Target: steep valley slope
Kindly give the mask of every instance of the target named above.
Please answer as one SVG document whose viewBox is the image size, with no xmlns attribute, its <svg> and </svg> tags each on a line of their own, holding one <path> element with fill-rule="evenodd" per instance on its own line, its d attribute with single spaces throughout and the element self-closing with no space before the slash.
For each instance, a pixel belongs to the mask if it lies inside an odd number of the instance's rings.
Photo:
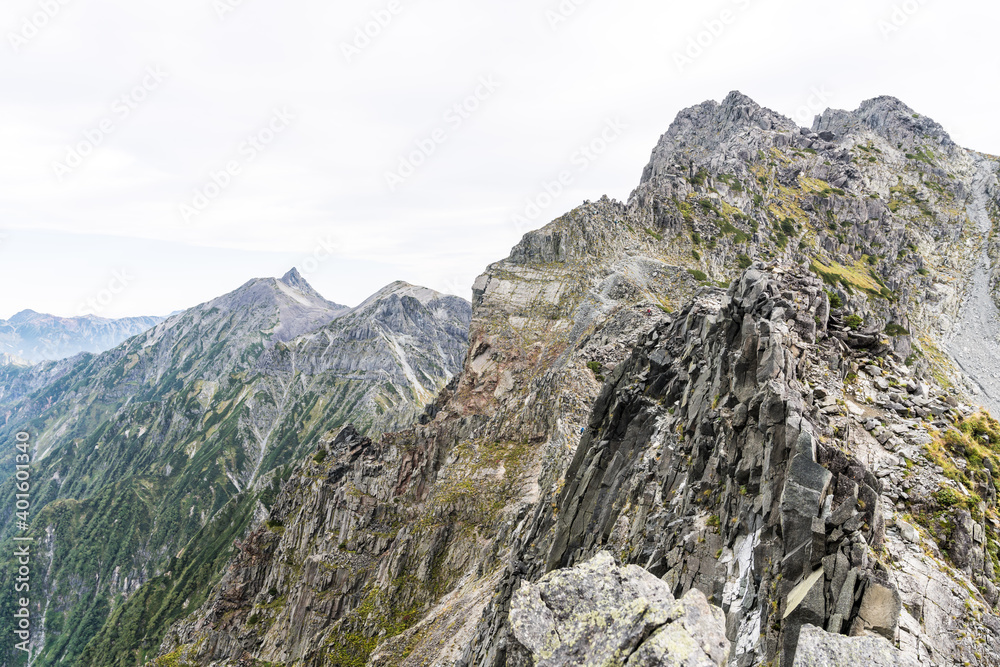
<svg viewBox="0 0 1000 667">
<path fill-rule="evenodd" d="M 238 538 L 266 513 L 292 468 L 328 434 L 350 422 L 372 436 L 410 424 L 458 371 L 468 343 L 469 302 L 403 283 L 389 285 L 353 310 L 325 300 L 294 269 L 281 279 L 254 279 L 232 293 L 177 315 L 105 353 L 5 370 L 0 407 L 5 415 L 0 437 L 12 440 L 19 431 L 29 432 L 34 449 L 31 535 L 37 539 L 33 586 L 39 632 L 35 632 L 33 665 L 74 664 L 134 664 L 158 645 L 166 626 L 204 598 Z M 4 482 L 3 536 L 7 545 L 14 530 L 12 479 Z M 10 641 L 10 598 L 4 597 L 3 663 L 20 664 Z M 10 586 L 11 569 L 1 575 Z"/>
<path fill-rule="evenodd" d="M 347 428 L 289 476 L 266 520 L 246 538 L 203 605 L 169 629 L 156 665 L 523 666 L 535 661 L 509 626 L 511 598 L 524 583 L 609 550 L 620 562 L 639 565 L 669 583 L 678 597 L 696 587 L 724 612 L 733 665 L 791 665 L 805 623 L 836 633 L 884 637 L 916 664 L 999 665 L 997 467 L 1000 463 L 1000 425 L 976 409 L 996 399 L 989 356 L 965 360 L 954 347 L 995 355 L 995 336 L 961 344 L 974 321 L 990 327 L 996 306 L 998 159 L 958 147 L 938 124 L 889 97 L 870 100 L 854 111 L 827 111 L 807 129 L 734 93 L 682 111 L 659 142 L 629 202 L 591 201 L 526 237 L 475 282 L 469 349 L 462 371 L 413 427 L 375 439 Z"/>
</svg>

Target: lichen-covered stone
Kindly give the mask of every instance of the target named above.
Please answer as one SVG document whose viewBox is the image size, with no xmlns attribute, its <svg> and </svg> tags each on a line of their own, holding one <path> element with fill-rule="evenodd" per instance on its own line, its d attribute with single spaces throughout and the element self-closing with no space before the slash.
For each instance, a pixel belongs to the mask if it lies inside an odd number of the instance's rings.
<svg viewBox="0 0 1000 667">
<path fill-rule="evenodd" d="M 918 667 L 920 663 L 915 659 L 894 648 L 888 640 L 877 636 L 854 637 L 828 633 L 812 625 L 805 625 L 801 629 L 793 667 Z"/>
<path fill-rule="evenodd" d="M 618 567 L 608 552 L 600 552 L 586 563 L 550 573 L 536 584 L 525 583 L 514 595 L 511 606 L 510 621 L 517 641 L 531 653 L 535 667 L 613 667 L 627 664 L 632 667 L 711 667 L 725 664 L 729 653 L 729 643 L 725 636 L 725 617 L 721 610 L 708 604 L 703 594 L 696 590 L 676 601 L 665 583 L 638 566 Z"/>
</svg>

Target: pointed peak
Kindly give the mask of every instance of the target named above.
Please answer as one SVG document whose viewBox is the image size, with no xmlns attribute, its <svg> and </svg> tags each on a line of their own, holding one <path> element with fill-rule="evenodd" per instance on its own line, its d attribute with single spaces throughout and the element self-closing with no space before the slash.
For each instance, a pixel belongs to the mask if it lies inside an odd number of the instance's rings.
<svg viewBox="0 0 1000 667">
<path fill-rule="evenodd" d="M 280 278 L 255 278 L 232 291 L 174 316 L 162 328 L 166 330 L 190 320 L 214 316 L 221 311 L 223 317 L 230 317 L 233 312 L 239 313 L 239 319 L 233 324 L 234 330 L 254 332 L 259 331 L 262 322 L 266 322 L 274 341 L 285 342 L 305 333 L 320 328 L 348 310 L 345 306 L 328 301 L 313 288 L 296 269 L 292 269 Z"/>
<path fill-rule="evenodd" d="M 241 302 L 248 299 L 255 300 L 262 303 L 262 299 L 277 299 L 278 303 L 290 299 L 306 306 L 345 311 L 347 307 L 329 301 L 316 290 L 311 285 L 295 267 L 279 278 L 255 278 L 248 281 L 233 291 L 201 305 L 208 307 L 216 306 L 219 302 L 226 303 L 235 300 Z"/>
<path fill-rule="evenodd" d="M 714 154 L 721 145 L 748 132 L 790 132 L 800 130 L 795 122 L 770 109 L 763 107 L 742 92 L 733 90 L 720 103 L 712 100 L 681 110 L 653 151 L 650 161 L 644 169 L 641 184 L 656 180 L 660 176 L 671 172 L 679 165 L 688 165 L 708 158 Z"/>
<path fill-rule="evenodd" d="M 726 96 L 721 104 L 724 107 L 750 106 L 756 108 L 760 108 L 760 105 L 748 96 L 737 90 L 733 90 Z"/>
<path fill-rule="evenodd" d="M 279 283 L 309 297 L 319 300 L 325 303 L 328 301 L 316 290 L 310 284 L 294 266 L 293 268 L 278 280 Z"/>
<path fill-rule="evenodd" d="M 297 287 L 301 285 L 304 285 L 311 288 L 308 283 L 303 277 L 296 267 L 294 267 L 285 274 L 280 279 L 281 282 L 292 287 Z"/>
</svg>

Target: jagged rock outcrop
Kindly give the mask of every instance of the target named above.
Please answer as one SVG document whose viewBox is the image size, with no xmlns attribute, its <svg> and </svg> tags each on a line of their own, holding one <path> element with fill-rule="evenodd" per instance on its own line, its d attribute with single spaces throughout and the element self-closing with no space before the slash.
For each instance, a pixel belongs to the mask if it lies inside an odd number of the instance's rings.
<svg viewBox="0 0 1000 667">
<path fill-rule="evenodd" d="M 536 584 L 526 583 L 515 593 L 511 607 L 510 622 L 519 647 L 529 654 L 533 667 L 602 667 L 606 665 L 626 665 L 650 667 L 718 667 L 725 664 L 729 654 L 729 643 L 725 636 L 725 618 L 720 609 L 710 606 L 701 591 L 693 589 L 681 600 L 674 599 L 666 583 L 638 566 L 617 567 L 610 554 L 603 551 L 584 564 L 548 574 Z"/>
<path fill-rule="evenodd" d="M 305 664 L 320 664 L 352 655 L 371 656 L 375 664 L 396 665 L 404 654 L 411 660 L 424 660 L 432 650 L 458 658 L 497 582 L 511 536 L 542 486 L 551 487 L 571 455 L 571 446 L 600 387 L 597 373 L 622 361 L 642 330 L 664 315 L 653 293 L 674 281 L 692 293 L 698 284 L 684 271 L 666 264 L 653 253 L 640 259 L 626 254 L 636 241 L 627 237 L 621 206 L 605 199 L 561 220 L 559 229 L 525 239 L 508 261 L 496 264 L 477 282 L 472 330 L 464 370 L 412 428 L 378 442 L 380 467 L 368 467 L 365 478 L 338 479 L 317 489 L 311 482 L 287 486 L 270 519 L 297 526 L 319 506 L 327 507 L 320 522 L 309 521 L 306 532 L 284 532 L 270 559 L 268 576 L 278 594 L 250 596 L 235 618 L 242 621 L 257 613 L 261 621 L 234 636 L 203 621 L 222 591 L 216 589 L 205 607 L 170 631 L 162 651 L 196 661 L 233 661 L 244 655 L 273 662 L 300 660 Z M 298 575 L 312 561 L 337 579 L 302 581 Z M 347 500 L 331 506 L 326 498 L 352 498 L 360 491 L 371 509 L 360 513 Z M 283 633 L 286 618 L 296 618 L 318 632 Z M 364 554 L 363 566 L 345 567 L 338 555 L 345 552 Z M 540 267 L 533 258 L 550 256 L 559 247 L 561 262 Z M 460 580 L 466 582 L 456 596 L 440 597 Z M 329 608 L 303 602 L 315 598 L 329 599 Z M 606 261 L 612 259 L 595 275 L 593 261 Z M 547 451 L 548 463 L 535 458 L 540 451 Z M 312 463 L 295 476 L 311 475 Z M 433 649 L 414 646 L 432 640 Z M 595 230 L 581 239 L 581 230 Z"/>
<path fill-rule="evenodd" d="M 919 664 L 998 665 L 996 470 L 1000 469 L 1000 425 L 974 410 L 967 394 L 978 386 L 980 406 L 993 396 L 982 364 L 956 365 L 948 344 L 970 325 L 971 265 L 991 276 L 997 255 L 989 234 L 997 218 L 997 161 L 952 145 L 936 125 L 887 97 L 852 112 L 827 112 L 808 130 L 736 93 L 682 112 L 662 139 L 627 205 L 605 199 L 585 205 L 526 238 L 474 283 L 470 348 L 462 372 L 413 428 L 373 442 L 379 465 L 360 459 L 354 472 L 329 478 L 325 462 L 305 464 L 291 479 L 269 520 L 305 528 L 281 533 L 273 549 L 256 555 L 259 574 L 234 576 L 189 618 L 171 628 L 159 660 L 222 665 L 254 660 L 279 663 L 519 667 L 527 656 L 508 623 L 515 591 L 604 551 L 665 581 L 676 598 L 697 589 L 725 612 L 732 665 L 793 664 L 802 628 L 813 624 L 833 634 L 882 637 Z M 226 590 L 253 590 L 254 578 L 275 583 L 218 614 Z"/>
<path fill-rule="evenodd" d="M 496 638 L 483 645 L 493 645 L 504 635 L 506 590 L 521 579 L 583 560 L 607 548 L 667 581 L 676 596 L 697 587 L 726 611 L 729 637 L 734 643 L 735 665 L 756 665 L 780 659 L 786 666 L 794 659 L 799 627 L 810 624 L 853 635 L 878 634 L 907 647 L 922 664 L 937 664 L 956 652 L 988 662 L 1000 658 L 981 644 L 999 638 L 975 609 L 986 597 L 961 593 L 985 572 L 982 551 L 976 558 L 979 575 L 958 578 L 939 592 L 919 594 L 920 587 L 944 582 L 928 566 L 914 567 L 912 551 L 886 545 L 886 523 L 894 515 L 883 473 L 869 464 L 892 457 L 856 423 L 867 410 L 836 388 L 840 377 L 828 366 L 830 358 L 849 363 L 854 354 L 824 321 L 829 305 L 821 280 L 799 273 L 749 271 L 725 294 L 709 292 L 645 337 L 630 360 L 619 367 L 599 399 L 555 505 L 538 505 L 519 556 L 521 567 L 501 580 L 500 594 L 485 616 L 494 618 Z M 957 509 L 952 544 L 964 556 L 973 532 L 985 530 Z M 948 482 L 912 449 L 903 455 L 931 489 Z M 970 639 L 956 641 L 948 615 L 959 619 Z M 867 452 L 868 462 L 851 452 Z"/>
<path fill-rule="evenodd" d="M 850 134 L 856 134 L 859 129 L 867 128 L 883 137 L 891 144 L 912 146 L 927 142 L 943 148 L 953 155 L 961 151 L 942 126 L 928 117 L 920 115 L 896 98 L 889 96 L 881 96 L 862 102 L 858 109 L 852 112 L 837 110 L 829 110 L 818 117 L 812 128 L 814 132 L 822 134 L 826 133 L 828 141 Z"/>
</svg>

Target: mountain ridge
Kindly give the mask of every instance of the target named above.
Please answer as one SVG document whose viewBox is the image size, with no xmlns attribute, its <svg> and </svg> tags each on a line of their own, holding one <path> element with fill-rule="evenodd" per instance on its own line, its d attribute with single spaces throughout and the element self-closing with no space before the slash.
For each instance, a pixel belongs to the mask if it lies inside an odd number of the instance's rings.
<svg viewBox="0 0 1000 667">
<path fill-rule="evenodd" d="M 403 304 L 390 288 L 363 313 L 324 300 L 294 269 L 282 278 L 255 279 L 230 292 L 174 316 L 107 352 L 7 371 L 0 401 L 5 435 L 28 430 L 35 448 L 35 529 L 48 551 L 39 555 L 40 573 L 33 584 L 55 604 L 34 610 L 61 619 L 36 647 L 36 665 L 76 662 L 99 626 L 129 598 L 143 599 L 149 622 L 158 613 L 171 620 L 216 577 L 228 551 L 250 523 L 265 514 L 290 466 L 311 451 L 316 440 L 352 421 L 373 434 L 414 421 L 430 398 L 453 377 L 466 344 L 469 303 L 450 297 L 450 308 L 434 312 L 417 303 Z M 145 626 L 126 650 L 138 651 L 147 632 L 157 635 L 162 626 Z M 3 534 L 8 540 L 13 528 L 12 516 L 4 515 Z M 6 480 L 1 493 L 12 499 L 11 479 Z"/>
<path fill-rule="evenodd" d="M 510 629 L 513 592 L 602 549 L 667 581 L 678 597 L 696 587 L 725 612 L 734 665 L 792 664 L 803 625 L 890 638 L 916 664 L 995 664 L 998 629 L 995 450 L 989 447 L 1000 426 L 970 407 L 971 381 L 948 354 L 948 335 L 969 325 L 964 303 L 974 290 L 967 268 L 982 262 L 992 280 L 999 256 L 990 233 L 1000 221 L 998 163 L 950 144 L 944 133 L 886 97 L 853 112 L 829 112 L 808 130 L 736 93 L 683 111 L 658 143 L 629 202 L 590 201 L 526 237 L 475 281 L 469 351 L 462 371 L 415 427 L 371 440 L 345 430 L 291 475 L 267 522 L 257 525 L 201 608 L 170 628 L 155 664 L 319 664 L 517 666 L 533 664 L 531 652 Z M 813 572 L 800 608 L 788 601 L 806 570 Z"/>
</svg>

